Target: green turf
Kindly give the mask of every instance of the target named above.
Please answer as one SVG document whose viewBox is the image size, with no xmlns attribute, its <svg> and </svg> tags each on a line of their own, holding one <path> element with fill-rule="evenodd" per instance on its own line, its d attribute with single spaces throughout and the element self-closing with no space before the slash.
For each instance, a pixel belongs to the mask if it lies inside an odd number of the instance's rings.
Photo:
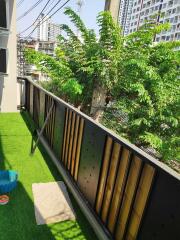
<svg viewBox="0 0 180 240">
<path fill-rule="evenodd" d="M 29 156 L 31 141 L 31 134 L 26 125 L 20 113 L 0 113 L 0 169 L 13 169 L 18 171 L 19 177 L 18 187 L 10 194 L 10 202 L 4 206 L 0 206 L 0 240 L 54 240 L 52 239 L 61 240 L 73 239 L 78 240 L 86 239 L 93 240 L 97 239 L 93 231 L 80 210 L 79 207 L 71 195 L 70 196 L 76 215 L 76 221 L 67 221 L 55 224 L 38 226 L 35 221 L 33 200 L 32 191 L 32 183 L 56 181 L 58 180 L 62 180 L 60 175 L 47 155 L 45 151 L 41 148 L 41 152 L 38 148 L 33 156 Z"/>
</svg>

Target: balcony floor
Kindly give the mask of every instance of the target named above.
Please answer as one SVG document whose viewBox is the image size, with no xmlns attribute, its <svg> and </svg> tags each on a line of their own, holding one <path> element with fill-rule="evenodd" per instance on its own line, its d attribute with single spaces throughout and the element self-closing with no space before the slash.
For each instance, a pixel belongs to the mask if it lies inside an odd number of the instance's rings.
<svg viewBox="0 0 180 240">
<path fill-rule="evenodd" d="M 3 240 L 66 240 L 75 239 L 73 240 L 91 239 L 96 240 L 97 238 L 78 206 L 71 194 L 69 193 L 76 215 L 77 221 L 67 221 L 59 223 L 47 225 L 36 225 L 32 192 L 32 183 L 57 181 L 62 180 L 60 175 L 49 158 L 44 150 L 37 148 L 35 154 L 32 156 L 29 155 L 31 142 L 31 134 L 27 126 L 27 117 L 25 113 L 21 114 L 17 113 L 0 113 L 0 169 L 13 169 L 18 171 L 19 177 L 18 187 L 13 192 L 9 194 L 10 198 L 10 202 L 6 205 L 0 207 L 0 239 Z"/>
</svg>

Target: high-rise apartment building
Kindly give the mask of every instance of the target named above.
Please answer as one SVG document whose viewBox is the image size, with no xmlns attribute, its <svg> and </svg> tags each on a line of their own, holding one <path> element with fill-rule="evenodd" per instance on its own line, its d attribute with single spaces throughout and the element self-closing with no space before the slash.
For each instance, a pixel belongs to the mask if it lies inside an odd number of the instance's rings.
<svg viewBox="0 0 180 240">
<path fill-rule="evenodd" d="M 38 25 L 39 23 L 37 30 L 37 39 L 41 41 L 51 41 L 56 42 L 57 40 L 57 38 L 60 34 L 60 25 L 51 22 L 51 18 L 48 17 L 43 14 L 42 13 L 38 20 Z"/>
<path fill-rule="evenodd" d="M 161 34 L 157 35 L 155 41 L 165 41 L 180 40 L 180 0 L 133 0 L 132 4 L 128 3 L 128 7 L 129 8 L 121 6 L 121 8 L 125 9 L 123 14 L 123 11 L 120 11 L 120 23 L 122 27 L 124 35 L 126 35 L 135 31 L 147 20 L 151 18 L 155 15 L 157 14 L 156 21 L 160 23 L 170 22 L 171 26 L 171 28 L 167 31 L 162 32 Z M 125 0 L 123 1 L 127 3 L 123 3 L 124 6 L 129 2 L 129 0 Z M 129 10 L 129 15 L 128 13 Z M 130 20 L 127 19 L 129 18 Z"/>
<path fill-rule="evenodd" d="M 119 22 L 122 28 L 122 31 L 123 35 L 127 35 L 129 30 L 131 17 L 131 13 L 133 4 L 133 0 L 121 0 L 119 15 Z"/>
</svg>

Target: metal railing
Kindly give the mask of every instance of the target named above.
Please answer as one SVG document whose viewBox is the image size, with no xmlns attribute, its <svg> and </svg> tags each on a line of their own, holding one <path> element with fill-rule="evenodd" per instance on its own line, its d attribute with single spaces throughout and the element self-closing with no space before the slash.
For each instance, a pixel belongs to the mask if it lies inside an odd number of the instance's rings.
<svg viewBox="0 0 180 240">
<path fill-rule="evenodd" d="M 42 127 L 52 103 L 54 104 L 48 123 L 41 141 L 64 178 L 65 181 L 77 200 L 84 213 L 100 239 L 113 239 L 117 240 L 126 239 L 159 239 L 180 239 L 179 222 L 180 224 L 180 176 L 173 170 L 164 164 L 158 161 L 137 147 L 126 141 L 78 110 L 39 86 L 31 80 L 26 78 L 20 78 L 24 83 L 25 107 L 36 124 L 38 132 Z"/>
</svg>

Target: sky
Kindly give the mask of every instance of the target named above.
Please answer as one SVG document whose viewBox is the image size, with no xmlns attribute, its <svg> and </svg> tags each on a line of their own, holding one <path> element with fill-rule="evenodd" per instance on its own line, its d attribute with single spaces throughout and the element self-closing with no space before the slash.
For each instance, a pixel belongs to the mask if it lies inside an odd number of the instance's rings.
<svg viewBox="0 0 180 240">
<path fill-rule="evenodd" d="M 101 11 L 103 11 L 105 3 L 105 0 L 84 0 L 84 3 L 82 7 L 81 13 L 81 17 L 88 28 L 93 28 L 97 32 L 98 32 L 98 28 L 96 22 L 96 18 L 97 14 Z M 43 8 L 47 1 L 48 0 L 42 0 L 42 2 L 32 11 L 24 17 L 21 20 L 17 21 L 17 32 L 19 33 L 31 25 L 35 20 Z M 20 1 L 23 3 L 18 7 L 17 8 L 17 18 L 19 17 L 27 11 L 28 11 L 30 7 L 34 5 L 37 1 L 38 0 L 22 0 L 17 0 L 17 6 Z M 68 18 L 68 17 L 64 15 L 64 8 L 62 8 L 59 12 L 52 17 L 52 22 L 60 24 L 65 24 L 63 23 L 70 25 L 73 29 L 73 27 Z M 70 2 L 65 6 L 67 7 L 71 7 L 73 10 L 77 11 L 77 0 L 70 0 Z M 43 13 L 47 13 L 58 1 L 59 0 L 51 0 L 49 6 L 48 4 L 47 10 Z M 66 2 L 66 0 L 61 0 L 61 1 L 53 11 L 49 14 L 51 14 L 57 10 L 62 4 Z M 27 36 L 33 29 L 34 28 L 33 26 L 30 30 L 25 32 L 23 36 Z M 31 36 L 36 37 L 36 32 Z"/>
</svg>

